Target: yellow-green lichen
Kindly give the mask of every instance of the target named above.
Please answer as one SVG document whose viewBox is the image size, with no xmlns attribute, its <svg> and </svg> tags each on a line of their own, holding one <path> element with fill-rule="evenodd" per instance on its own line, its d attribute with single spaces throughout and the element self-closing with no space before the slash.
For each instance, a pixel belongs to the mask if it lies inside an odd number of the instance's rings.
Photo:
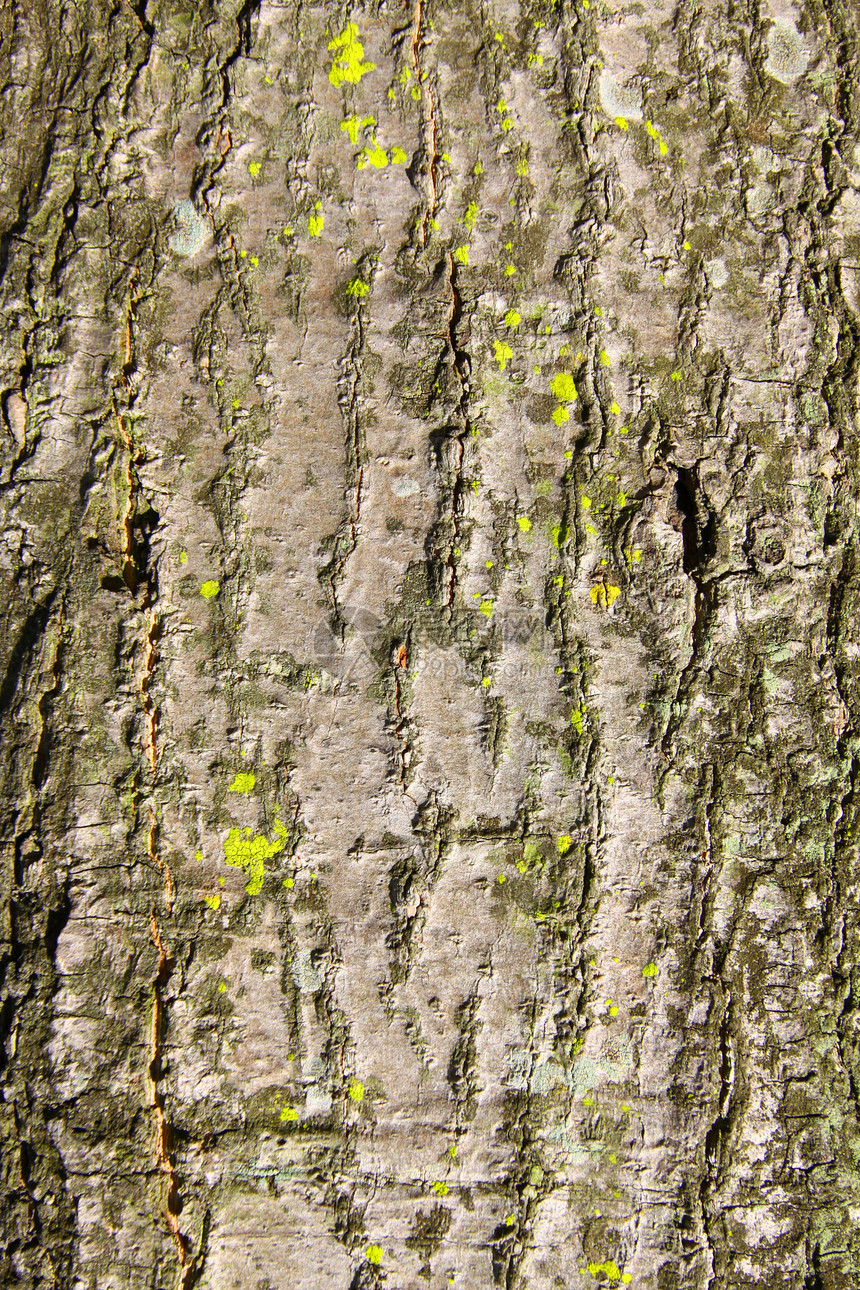
<svg viewBox="0 0 860 1290">
<path fill-rule="evenodd" d="M 513 351 L 507 343 L 496 340 L 494 343 L 494 355 L 499 367 L 500 371 L 504 371 L 509 360 L 513 359 Z"/>
<path fill-rule="evenodd" d="M 591 587 L 590 592 L 590 597 L 593 604 L 604 608 L 610 608 L 620 594 L 620 588 L 611 584 L 598 583 Z"/>
<path fill-rule="evenodd" d="M 290 1106 L 284 1106 L 280 1112 L 279 1118 L 282 1123 L 299 1121 L 299 1112 L 294 1108 Z"/>
<path fill-rule="evenodd" d="M 321 236 L 324 226 L 324 216 L 321 210 L 321 202 L 318 201 L 315 205 L 314 212 L 309 218 L 308 223 L 308 232 L 311 237 L 317 237 Z"/>
<path fill-rule="evenodd" d="M 517 519 L 517 524 L 522 532 L 529 532 L 532 526 L 530 519 L 526 516 L 519 516 Z"/>
<path fill-rule="evenodd" d="M 208 580 L 203 582 L 200 588 L 200 594 L 207 599 L 211 599 L 218 596 L 220 589 L 220 583 L 215 580 Z"/>
<path fill-rule="evenodd" d="M 376 119 L 371 115 L 367 115 L 361 118 L 354 114 L 340 122 L 340 129 L 348 135 L 350 143 L 354 146 L 357 144 L 358 140 L 359 131 L 367 127 L 372 127 L 376 125 Z"/>
<path fill-rule="evenodd" d="M 588 1263 L 588 1271 L 593 1277 L 605 1276 L 611 1284 L 621 1282 L 628 1285 L 632 1279 L 631 1274 L 625 1274 L 623 1277 L 616 1263 L 612 1260 L 608 1260 L 602 1263 Z"/>
<path fill-rule="evenodd" d="M 366 168 L 368 164 L 377 169 L 385 168 L 389 161 L 387 152 L 382 148 L 374 138 L 362 151 L 359 155 L 355 167 L 360 170 Z"/>
<path fill-rule="evenodd" d="M 469 249 L 468 245 L 462 245 L 454 249 L 453 256 L 459 263 L 465 266 L 469 264 Z"/>
<path fill-rule="evenodd" d="M 569 419 L 570 414 L 568 408 L 560 403 L 553 411 L 552 417 L 556 425 L 560 426 L 566 423 Z"/>
<path fill-rule="evenodd" d="M 642 977 L 649 978 L 655 977 L 658 973 L 657 965 L 652 962 L 648 962 L 642 969 Z"/>
<path fill-rule="evenodd" d="M 393 164 L 406 164 L 409 159 L 407 153 L 398 144 L 392 147 L 390 154 L 390 159 Z"/>
<path fill-rule="evenodd" d="M 471 231 L 474 227 L 479 213 L 479 207 L 475 201 L 471 201 L 468 205 L 463 218 L 463 222 L 467 229 Z"/>
<path fill-rule="evenodd" d="M 229 786 L 229 791 L 247 794 L 251 793 L 255 785 L 255 774 L 248 772 L 238 772 Z"/>
<path fill-rule="evenodd" d="M 359 39 L 358 28 L 355 23 L 349 22 L 343 31 L 328 44 L 328 50 L 336 54 L 329 73 L 329 81 L 336 89 L 345 84 L 358 84 L 363 76 L 376 68 L 374 63 L 364 60 L 363 45 Z"/>
<path fill-rule="evenodd" d="M 372 1244 L 365 1249 L 365 1256 L 370 1263 L 377 1266 L 381 1264 L 384 1252 L 380 1246 Z"/>
<path fill-rule="evenodd" d="M 504 316 L 504 322 L 507 327 L 514 329 L 519 327 L 521 320 L 521 316 L 518 311 L 514 309 L 509 309 Z"/>
<path fill-rule="evenodd" d="M 569 852 L 573 844 L 573 838 L 569 835 L 560 835 L 557 840 L 556 846 L 559 854 L 564 855 Z"/>
<path fill-rule="evenodd" d="M 217 894 L 204 896 L 203 899 L 209 908 L 216 912 L 219 910 L 221 903 L 221 893 L 215 893 Z"/>
<path fill-rule="evenodd" d="M 253 161 L 248 164 L 248 171 L 252 178 L 256 177 L 260 173 L 261 167 L 261 163 L 257 161 Z"/>
<path fill-rule="evenodd" d="M 443 1197 L 447 1196 L 449 1192 L 449 1188 L 447 1183 L 441 1180 L 431 1182 L 431 1188 L 438 1196 Z"/>
<path fill-rule="evenodd" d="M 240 829 L 235 827 L 230 829 L 224 843 L 224 851 L 225 863 L 232 867 L 240 867 L 246 870 L 249 879 L 245 889 L 250 895 L 258 894 L 262 887 L 265 874 L 265 861 L 284 851 L 290 832 L 276 816 L 274 827 L 276 836 L 271 842 L 263 835 L 254 835 L 251 828 Z"/>
<path fill-rule="evenodd" d="M 571 375 L 565 372 L 560 372 L 553 377 L 550 383 L 550 387 L 552 392 L 561 403 L 572 402 L 577 399 L 577 392 L 575 383 Z"/>
<path fill-rule="evenodd" d="M 351 1100 L 357 1104 L 362 1102 L 364 1094 L 364 1085 L 360 1080 L 354 1079 L 350 1083 L 348 1089 L 348 1095 Z"/>
<path fill-rule="evenodd" d="M 659 131 L 650 120 L 646 120 L 645 127 L 647 133 L 658 145 L 659 151 L 661 156 L 665 156 L 668 151 L 668 146 L 663 139 Z"/>
<path fill-rule="evenodd" d="M 362 298 L 367 296 L 370 289 L 367 283 L 357 277 L 349 283 L 346 289 L 347 295 L 356 298 Z"/>
</svg>

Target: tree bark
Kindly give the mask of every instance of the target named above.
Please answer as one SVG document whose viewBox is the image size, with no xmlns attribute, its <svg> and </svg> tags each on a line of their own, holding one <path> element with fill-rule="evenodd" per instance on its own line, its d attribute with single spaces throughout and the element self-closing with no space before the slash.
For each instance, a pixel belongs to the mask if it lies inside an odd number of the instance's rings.
<svg viewBox="0 0 860 1290">
<path fill-rule="evenodd" d="M 783 5 L 550 0 L 344 5 L 23 0 L 0 13 L 3 603 L 0 1021 L 0 1283 L 32 1290 L 360 1290 L 438 1287 L 847 1290 L 860 1284 L 860 972 L 858 968 L 860 159 L 860 16 L 849 0 Z"/>
</svg>

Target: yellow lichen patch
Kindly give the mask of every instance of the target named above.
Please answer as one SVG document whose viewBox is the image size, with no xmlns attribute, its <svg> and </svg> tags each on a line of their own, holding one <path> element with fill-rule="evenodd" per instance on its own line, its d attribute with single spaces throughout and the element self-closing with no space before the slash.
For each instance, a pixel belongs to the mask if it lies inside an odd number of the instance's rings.
<svg viewBox="0 0 860 1290">
<path fill-rule="evenodd" d="M 471 231 L 474 227 L 479 213 L 479 207 L 475 201 L 471 201 L 468 205 L 463 218 L 463 222 L 467 229 Z"/>
<path fill-rule="evenodd" d="M 284 850 L 290 832 L 277 817 L 274 824 L 276 837 L 271 842 L 263 835 L 254 835 L 250 826 L 242 830 L 235 827 L 230 829 L 224 844 L 225 863 L 232 867 L 241 867 L 247 871 L 249 880 L 245 889 L 250 895 L 255 895 L 261 890 L 265 874 L 265 861 L 272 858 Z"/>
<path fill-rule="evenodd" d="M 505 267 L 504 272 L 505 276 L 513 276 L 517 273 L 517 269 L 515 265 L 509 262 Z"/>
<path fill-rule="evenodd" d="M 248 164 L 248 171 L 252 178 L 257 176 L 260 172 L 261 168 L 261 163 L 257 161 L 253 161 Z"/>
<path fill-rule="evenodd" d="M 494 343 L 494 354 L 495 358 L 498 363 L 500 371 L 504 371 L 509 360 L 513 359 L 513 351 L 510 346 L 506 343 L 496 340 Z"/>
<path fill-rule="evenodd" d="M 590 497 L 583 493 L 581 496 L 581 502 L 584 510 L 590 510 L 592 503 Z"/>
<path fill-rule="evenodd" d="M 561 404 L 560 404 L 553 410 L 552 417 L 556 425 L 560 426 L 567 422 L 570 416 L 568 408 Z"/>
<path fill-rule="evenodd" d="M 642 968 L 642 973 L 643 977 L 648 978 L 655 977 L 658 973 L 657 965 L 652 962 L 650 962 Z"/>
<path fill-rule="evenodd" d="M 615 124 L 622 130 L 626 132 L 629 128 L 628 122 L 623 116 L 619 115 L 614 118 Z"/>
<path fill-rule="evenodd" d="M 324 225 L 324 217 L 321 210 L 321 202 L 318 201 L 315 205 L 314 212 L 309 218 L 308 223 L 308 232 L 311 237 L 319 237 L 323 231 Z"/>
<path fill-rule="evenodd" d="M 369 164 L 378 169 L 386 168 L 389 161 L 387 152 L 379 145 L 376 139 L 372 139 L 369 145 L 361 151 L 356 162 L 356 168 L 362 170 Z"/>
<path fill-rule="evenodd" d="M 534 67 L 541 68 L 543 65 L 543 58 L 542 54 L 538 52 L 539 53 L 529 53 L 527 61 L 529 67 Z"/>
<path fill-rule="evenodd" d="M 233 791 L 245 794 L 249 794 L 253 789 L 255 785 L 255 777 L 253 773 L 247 772 L 240 772 L 235 775 L 233 780 L 229 787 L 229 791 Z"/>
<path fill-rule="evenodd" d="M 665 156 L 668 151 L 668 146 L 663 139 L 659 131 L 649 119 L 645 123 L 645 129 L 649 136 L 658 144 L 658 148 L 661 156 Z"/>
<path fill-rule="evenodd" d="M 603 1275 L 612 1283 L 618 1283 L 621 1279 L 621 1273 L 616 1263 L 611 1259 L 599 1264 L 595 1263 L 588 1263 L 588 1272 L 595 1277 Z"/>
<path fill-rule="evenodd" d="M 551 390 L 560 403 L 567 403 L 575 401 L 577 397 L 577 392 L 575 383 L 571 375 L 565 372 L 560 372 L 553 377 L 550 383 Z"/>
<path fill-rule="evenodd" d="M 601 365 L 607 368 L 611 366 L 611 359 L 608 353 L 605 349 L 601 349 L 599 356 L 599 361 Z"/>
<path fill-rule="evenodd" d="M 358 37 L 358 26 L 352 22 L 347 24 L 343 31 L 328 44 L 328 50 L 336 54 L 329 73 L 329 80 L 336 89 L 345 84 L 357 84 L 363 76 L 375 68 L 375 63 L 364 61 L 364 48 Z"/>
<path fill-rule="evenodd" d="M 620 588 L 611 584 L 597 583 L 590 590 L 590 597 L 593 604 L 604 608 L 609 608 L 620 595 Z"/>
<path fill-rule="evenodd" d="M 360 118 L 354 114 L 349 117 L 344 119 L 340 124 L 341 131 L 347 133 L 350 143 L 354 146 L 357 144 L 359 131 L 368 126 L 372 127 L 376 125 L 376 120 L 371 114 Z"/>
<path fill-rule="evenodd" d="M 279 1117 L 281 1123 L 298 1121 L 299 1117 L 298 1111 L 294 1108 L 289 1106 L 286 1106 L 281 1109 Z"/>
<path fill-rule="evenodd" d="M 207 599 L 211 599 L 218 596 L 220 589 L 220 583 L 215 580 L 207 580 L 200 586 L 200 594 Z"/>
<path fill-rule="evenodd" d="M 449 1188 L 446 1182 L 439 1180 L 431 1182 L 431 1188 L 438 1196 L 442 1197 L 447 1196 L 449 1192 Z"/>
<path fill-rule="evenodd" d="M 557 840 L 556 846 L 559 854 L 564 855 L 569 852 L 573 844 L 573 838 L 569 835 L 560 835 Z"/>
<path fill-rule="evenodd" d="M 518 161 L 515 168 L 517 176 L 521 178 L 525 178 L 529 176 L 529 164 L 527 156 L 523 156 Z"/>
<path fill-rule="evenodd" d="M 395 145 L 390 152 L 390 159 L 393 164 L 406 164 L 409 159 L 407 153 L 399 145 Z"/>
<path fill-rule="evenodd" d="M 356 1079 L 352 1079 L 348 1088 L 348 1095 L 351 1100 L 357 1104 L 362 1102 L 364 1094 L 364 1086 L 362 1082 Z"/>
<path fill-rule="evenodd" d="M 356 298 L 362 298 L 368 295 L 370 287 L 366 283 L 358 277 L 349 283 L 346 289 L 347 295 Z"/>
<path fill-rule="evenodd" d="M 469 245 L 462 245 L 454 249 L 453 256 L 462 265 L 468 265 L 469 261 Z"/>
<path fill-rule="evenodd" d="M 504 322 L 507 327 L 514 329 L 518 328 L 521 322 L 521 316 L 518 311 L 514 309 L 509 309 L 504 316 Z"/>
<path fill-rule="evenodd" d="M 560 548 L 563 542 L 567 540 L 569 533 L 567 526 L 559 524 L 551 527 L 550 534 L 553 544 L 556 548 Z"/>
<path fill-rule="evenodd" d="M 583 726 L 585 714 L 585 708 L 582 706 L 571 711 L 570 717 L 571 723 L 578 736 L 582 736 Z"/>
<path fill-rule="evenodd" d="M 610 412 L 614 415 L 620 414 L 621 409 L 617 402 L 613 400 L 610 406 Z"/>
<path fill-rule="evenodd" d="M 517 524 L 522 532 L 529 532 L 532 526 L 530 519 L 526 516 L 519 516 L 517 519 Z"/>
<path fill-rule="evenodd" d="M 184 565 L 188 563 L 188 555 L 187 551 L 183 550 L 180 552 L 179 559 L 181 564 Z"/>
<path fill-rule="evenodd" d="M 203 897 L 204 903 L 206 903 L 209 908 L 217 912 L 221 904 L 221 893 L 216 893 L 216 894 Z"/>
<path fill-rule="evenodd" d="M 493 609 L 493 601 L 490 599 L 483 599 L 479 607 L 480 611 L 488 618 L 492 617 Z"/>
<path fill-rule="evenodd" d="M 670 375 L 670 379 L 674 382 L 680 382 L 682 378 L 682 374 L 680 370 L 674 370 Z"/>
<path fill-rule="evenodd" d="M 380 1246 L 372 1244 L 365 1249 L 365 1256 L 370 1263 L 378 1266 L 382 1260 L 384 1252 Z"/>
</svg>

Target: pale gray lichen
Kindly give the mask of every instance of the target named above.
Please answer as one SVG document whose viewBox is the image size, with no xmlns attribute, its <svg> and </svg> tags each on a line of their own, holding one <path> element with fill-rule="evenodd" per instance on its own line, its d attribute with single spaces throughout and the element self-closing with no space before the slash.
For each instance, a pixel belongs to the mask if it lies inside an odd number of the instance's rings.
<svg viewBox="0 0 860 1290">
<path fill-rule="evenodd" d="M 179 256 L 192 256 L 198 253 L 206 243 L 209 231 L 208 223 L 197 211 L 192 201 L 184 200 L 174 204 L 173 213 L 178 227 L 176 232 L 169 240 L 170 250 Z"/>
<path fill-rule="evenodd" d="M 774 79 L 785 85 L 790 85 L 806 71 L 809 61 L 809 54 L 804 45 L 802 39 L 793 22 L 783 19 L 775 19 L 768 33 L 767 42 L 768 55 L 763 69 Z"/>
<path fill-rule="evenodd" d="M 728 280 L 729 274 L 724 260 L 718 257 L 704 261 L 703 265 L 709 285 L 714 289 L 718 289 L 725 285 Z"/>
<path fill-rule="evenodd" d="M 601 105 L 608 116 L 614 120 L 620 117 L 626 120 L 638 121 L 643 118 L 642 95 L 640 89 L 622 85 L 610 71 L 604 69 L 601 73 L 599 84 L 599 92 Z"/>
</svg>

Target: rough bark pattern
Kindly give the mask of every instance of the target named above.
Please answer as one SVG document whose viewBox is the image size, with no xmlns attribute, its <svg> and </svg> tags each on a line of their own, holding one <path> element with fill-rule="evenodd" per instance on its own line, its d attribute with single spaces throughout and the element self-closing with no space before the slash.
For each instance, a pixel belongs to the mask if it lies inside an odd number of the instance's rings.
<svg viewBox="0 0 860 1290">
<path fill-rule="evenodd" d="M 860 1281 L 858 858 L 860 583 L 857 375 L 860 248 L 858 10 L 851 0 L 681 4 L 548 0 L 366 5 L 24 0 L 0 13 L 3 586 L 1 1284 L 91 1290 L 352 1290 L 388 1287 L 856 1287 Z"/>
</svg>

